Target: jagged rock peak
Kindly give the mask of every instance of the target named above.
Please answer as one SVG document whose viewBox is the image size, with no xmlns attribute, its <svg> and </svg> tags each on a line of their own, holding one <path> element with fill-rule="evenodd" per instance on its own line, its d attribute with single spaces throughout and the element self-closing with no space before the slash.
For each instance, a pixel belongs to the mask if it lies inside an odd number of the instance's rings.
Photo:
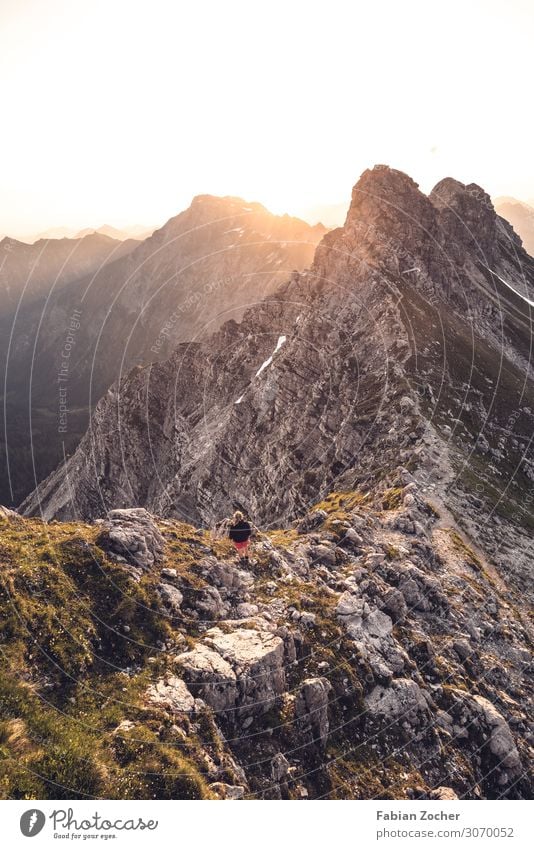
<svg viewBox="0 0 534 849">
<path fill-rule="evenodd" d="M 418 184 L 408 175 L 404 172 L 384 164 L 377 164 L 371 169 L 367 169 L 363 172 L 358 181 L 353 188 L 352 199 L 354 203 L 354 198 L 361 194 L 368 194 L 377 195 L 381 197 L 388 195 L 392 192 L 397 192 L 402 193 L 406 191 L 412 191 L 416 193 L 420 193 Z"/>
<path fill-rule="evenodd" d="M 404 172 L 380 164 L 364 171 L 352 191 L 351 203 L 348 211 L 345 227 L 364 222 L 374 224 L 382 229 L 391 226 L 395 229 L 412 221 L 422 224 L 432 222 L 435 216 L 435 212 L 428 198 L 419 188 L 418 184 Z"/>
<path fill-rule="evenodd" d="M 380 164 L 363 172 L 352 192 L 352 198 L 344 229 L 360 236 L 369 235 L 376 241 L 376 232 L 388 239 L 393 239 L 405 248 L 429 237 L 447 246 L 447 251 L 461 252 L 465 247 L 475 248 L 487 264 L 493 262 L 496 240 L 503 239 L 520 247 L 521 241 L 509 225 L 497 215 L 490 197 L 486 191 L 475 183 L 466 184 L 449 177 L 440 180 L 428 196 L 421 191 L 417 183 L 402 171 Z M 336 237 L 332 234 L 326 241 L 330 245 Z"/>
<path fill-rule="evenodd" d="M 171 219 L 159 230 L 155 232 L 155 241 L 182 236 L 184 232 L 188 235 L 205 225 L 220 230 L 222 235 L 233 233 L 237 240 L 241 236 L 237 228 L 245 228 L 266 234 L 267 239 L 278 239 L 283 242 L 289 240 L 308 242 L 314 245 L 327 232 L 327 228 L 320 224 L 313 226 L 301 219 L 286 214 L 278 215 L 271 212 L 259 202 L 250 202 L 236 196 L 220 196 L 208 194 L 199 194 L 193 198 L 189 207 Z M 199 229 L 198 235 L 205 238 L 205 230 Z"/>
<path fill-rule="evenodd" d="M 438 182 L 429 195 L 429 199 L 438 212 L 440 224 L 449 242 L 466 243 L 475 243 L 478 253 L 482 255 L 486 264 L 493 261 L 496 240 L 501 238 L 520 247 L 522 242 L 511 226 L 503 219 L 499 217 L 487 192 L 476 183 L 465 184 L 448 176 Z"/>
<path fill-rule="evenodd" d="M 242 198 L 235 196 L 220 196 L 208 194 L 200 194 L 193 197 L 191 207 L 195 208 L 206 207 L 240 207 L 244 212 L 249 211 L 264 212 L 266 214 L 267 210 L 261 203 L 255 202 L 247 202 Z"/>
<path fill-rule="evenodd" d="M 455 206 L 462 202 L 462 199 L 466 199 L 474 204 L 482 204 L 487 209 L 494 212 L 494 208 L 490 196 L 478 185 L 474 183 L 465 184 L 451 177 L 446 177 L 437 183 L 430 193 L 429 197 L 433 204 L 440 209 L 446 206 Z"/>
</svg>

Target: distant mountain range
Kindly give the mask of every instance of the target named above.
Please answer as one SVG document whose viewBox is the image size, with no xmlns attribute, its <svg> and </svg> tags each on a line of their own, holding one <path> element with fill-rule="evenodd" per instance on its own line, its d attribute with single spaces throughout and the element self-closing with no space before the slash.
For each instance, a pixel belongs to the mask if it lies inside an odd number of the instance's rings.
<svg viewBox="0 0 534 849">
<path fill-rule="evenodd" d="M 1 468 L 0 502 L 17 503 L 76 445 L 87 425 L 89 412 L 109 386 L 133 366 L 168 357 L 177 343 L 208 335 L 229 318 L 239 321 L 247 307 L 272 294 L 292 270 L 302 270 L 311 263 L 316 245 L 327 230 L 287 216 L 274 216 L 259 204 L 235 198 L 204 195 L 195 198 L 190 206 L 143 242 L 117 242 L 102 234 L 89 235 L 80 240 L 55 240 L 30 246 L 17 243 L 16 250 L 7 250 L 5 289 L 11 293 L 8 307 L 0 317 L 0 356 L 5 367 L 4 397 L 6 412 Z M 116 261 L 95 263 L 67 275 L 59 259 L 46 270 L 42 257 L 49 253 L 69 256 L 94 243 L 114 246 Z M 29 279 L 33 297 L 24 296 L 24 303 L 16 310 L 17 298 Z M 28 273 L 32 262 L 25 257 L 38 258 L 39 278 Z M 60 404 L 59 385 L 68 390 L 68 402 Z M 60 407 L 68 406 L 67 426 L 59 416 Z M 68 339 L 68 359 L 61 355 Z"/>
<path fill-rule="evenodd" d="M 129 239 L 143 240 L 153 233 L 156 228 L 139 225 L 134 225 L 122 228 L 117 228 L 110 225 L 103 225 L 97 228 L 88 227 L 78 231 L 74 228 L 62 227 L 50 228 L 47 230 L 20 240 L 31 244 L 42 239 L 75 239 L 82 238 L 87 235 L 98 234 L 107 236 L 116 240 L 123 241 Z"/>
<path fill-rule="evenodd" d="M 534 255 L 534 207 L 526 203 L 510 197 L 502 197 L 495 200 L 495 209 L 501 216 L 510 222 L 523 241 L 523 245 L 530 255 Z"/>
<path fill-rule="evenodd" d="M 118 259 L 128 253 L 140 243 L 135 239 L 120 241 L 103 234 L 93 233 L 74 238 L 42 239 L 32 244 L 6 237 L 0 241 L 0 315 L 7 315 L 40 297 L 49 297 L 69 283 L 81 277 L 93 274 L 104 267 L 107 263 Z"/>
</svg>

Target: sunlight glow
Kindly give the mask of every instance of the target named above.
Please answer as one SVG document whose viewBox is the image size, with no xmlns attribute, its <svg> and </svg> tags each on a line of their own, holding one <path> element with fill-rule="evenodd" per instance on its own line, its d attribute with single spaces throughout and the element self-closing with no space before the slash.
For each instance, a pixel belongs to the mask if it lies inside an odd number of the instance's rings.
<svg viewBox="0 0 534 849">
<path fill-rule="evenodd" d="M 162 0 L 24 0 L 4 0 L 0 6 L 1 158 L 0 234 L 19 235 L 61 225 L 72 227 L 161 223 L 184 208 L 197 193 L 230 194 L 261 202 L 273 210 L 317 219 L 348 203 L 351 188 L 362 170 L 380 161 L 406 171 L 427 190 L 445 175 L 482 184 L 492 195 L 507 194 L 528 200 L 534 196 L 534 177 L 531 166 L 531 118 L 525 90 L 530 74 L 534 6 L 520 1 L 457 0 L 434 5 L 422 0 L 363 2 L 211 2 L 179 3 Z"/>
</svg>

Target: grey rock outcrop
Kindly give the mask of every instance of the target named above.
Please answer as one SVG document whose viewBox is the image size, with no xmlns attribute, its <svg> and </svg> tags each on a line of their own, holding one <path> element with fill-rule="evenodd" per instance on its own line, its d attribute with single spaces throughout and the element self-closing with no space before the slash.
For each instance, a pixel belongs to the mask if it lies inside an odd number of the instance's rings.
<svg viewBox="0 0 534 849">
<path fill-rule="evenodd" d="M 458 798 L 457 794 L 449 787 L 438 787 L 430 792 L 430 798 L 438 800 L 447 801 L 457 800 Z"/>
<path fill-rule="evenodd" d="M 197 644 L 191 652 L 182 653 L 176 657 L 176 662 L 193 691 L 202 698 L 217 712 L 231 712 L 234 719 L 262 714 L 269 710 L 285 689 L 284 656 L 284 644 L 281 638 L 269 632 L 245 628 L 228 633 L 224 633 L 215 628 L 207 632 L 203 642 Z"/>
<path fill-rule="evenodd" d="M 389 616 L 367 601 L 361 596 L 346 590 L 339 600 L 336 610 L 337 616 L 353 640 L 363 656 L 369 663 L 379 677 L 390 678 L 394 672 L 398 674 L 404 669 L 405 659 L 405 654 L 392 636 L 393 622 Z"/>
<path fill-rule="evenodd" d="M 122 560 L 140 569 L 147 570 L 154 566 L 162 554 L 164 543 L 163 537 L 150 513 L 142 508 L 132 508 L 128 509 L 116 509 L 109 512 L 105 528 L 97 539 L 96 544 L 116 559 Z"/>
<path fill-rule="evenodd" d="M 421 722 L 421 715 L 428 712 L 428 704 L 421 689 L 416 682 L 409 679 L 399 679 L 394 680 L 389 687 L 376 686 L 365 700 L 368 712 L 371 717 L 379 720 L 385 724 L 403 722 L 413 726 Z"/>
<path fill-rule="evenodd" d="M 306 679 L 302 682 L 297 695 L 295 709 L 297 719 L 304 734 L 311 734 L 312 742 L 322 747 L 326 746 L 329 731 L 328 702 L 332 687 L 329 681 L 323 677 Z"/>
<path fill-rule="evenodd" d="M 457 721 L 465 728 L 468 736 L 482 739 L 483 743 L 490 754 L 493 769 L 499 772 L 501 783 L 505 783 L 521 770 L 521 761 L 514 738 L 507 722 L 491 701 L 479 695 L 466 694 L 459 690 L 454 690 L 458 705 Z"/>
<path fill-rule="evenodd" d="M 165 583 L 161 583 L 159 586 L 159 592 L 164 605 L 172 614 L 176 615 L 180 614 L 183 601 L 183 596 L 179 589 L 171 584 Z"/>
<path fill-rule="evenodd" d="M 288 776 L 290 765 L 286 757 L 280 752 L 272 758 L 271 765 L 271 772 L 273 780 L 278 783 L 284 782 Z"/>
<path fill-rule="evenodd" d="M 221 655 L 207 646 L 200 643 L 192 651 L 177 655 L 175 659 L 176 665 L 182 672 L 191 690 L 208 704 L 217 712 L 225 712 L 234 708 L 237 697 L 236 675 L 231 666 Z"/>
<path fill-rule="evenodd" d="M 238 715 L 266 712 L 275 702 L 285 689 L 284 656 L 284 645 L 281 638 L 268 632 L 262 632 L 250 629 L 242 629 L 226 634 L 218 634 L 210 635 L 210 643 L 232 667 L 235 671 L 237 686 L 237 699 Z"/>
<path fill-rule="evenodd" d="M 155 705 L 171 712 L 182 712 L 188 714 L 192 713 L 195 709 L 195 699 L 191 694 L 183 680 L 175 676 L 171 676 L 166 679 L 161 679 L 155 684 L 149 687 L 146 693 L 146 699 L 149 704 Z"/>
</svg>

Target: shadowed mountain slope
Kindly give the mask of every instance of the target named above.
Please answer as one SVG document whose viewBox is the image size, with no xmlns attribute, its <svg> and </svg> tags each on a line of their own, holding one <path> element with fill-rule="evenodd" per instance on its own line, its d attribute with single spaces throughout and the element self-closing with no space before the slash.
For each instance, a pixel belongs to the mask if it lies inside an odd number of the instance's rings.
<svg viewBox="0 0 534 849">
<path fill-rule="evenodd" d="M 206 195 L 195 198 L 191 206 L 138 246 L 131 254 L 22 309 L 3 323 L 1 336 L 5 378 L 4 393 L 6 411 L 1 463 L 3 471 L 0 498 L 6 503 L 18 502 L 76 446 L 87 425 L 90 411 L 108 387 L 134 365 L 168 357 L 178 342 L 206 336 L 230 317 L 240 318 L 247 307 L 275 291 L 294 269 L 303 269 L 311 263 L 315 246 L 326 230 L 287 216 L 274 216 L 260 205 L 235 198 L 219 198 Z"/>
</svg>

